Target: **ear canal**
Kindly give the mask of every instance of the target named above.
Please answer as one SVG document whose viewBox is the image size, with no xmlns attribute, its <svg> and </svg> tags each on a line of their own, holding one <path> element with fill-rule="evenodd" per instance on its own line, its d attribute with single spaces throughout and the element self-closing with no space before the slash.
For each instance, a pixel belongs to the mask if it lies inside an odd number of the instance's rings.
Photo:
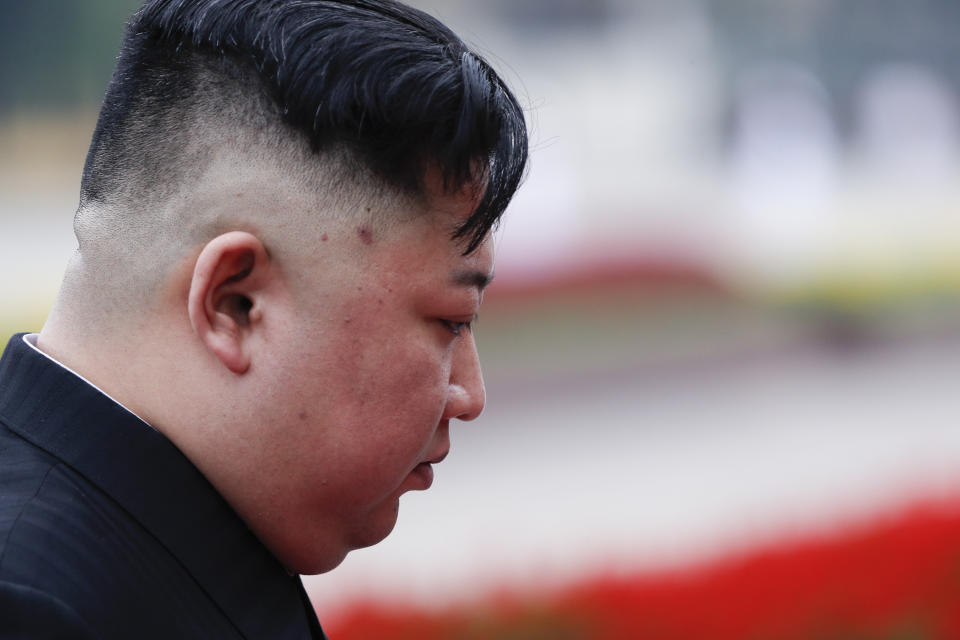
<svg viewBox="0 0 960 640">
<path fill-rule="evenodd" d="M 236 323 L 238 327 L 246 327 L 250 325 L 250 312 L 253 307 L 253 302 L 246 296 L 239 294 L 227 294 L 220 299 L 218 306 L 218 311 L 227 315 Z"/>
</svg>

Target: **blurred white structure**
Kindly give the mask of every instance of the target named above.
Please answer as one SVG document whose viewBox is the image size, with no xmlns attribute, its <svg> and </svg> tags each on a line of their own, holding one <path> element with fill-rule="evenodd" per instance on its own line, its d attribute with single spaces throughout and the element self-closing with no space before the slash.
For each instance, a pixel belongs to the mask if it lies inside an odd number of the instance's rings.
<svg viewBox="0 0 960 640">
<path fill-rule="evenodd" d="M 860 158 L 868 170 L 876 173 L 877 181 L 903 183 L 908 189 L 913 182 L 928 188 L 942 187 L 956 179 L 958 155 L 960 151 L 960 132 L 958 128 L 957 98 L 943 80 L 929 69 L 905 63 L 881 65 L 864 80 L 858 100 L 857 120 L 860 126 L 858 143 Z"/>
<path fill-rule="evenodd" d="M 836 193 L 840 160 L 838 143 L 831 113 L 831 104 L 825 88 L 812 74 L 793 64 L 769 64 L 745 70 L 739 77 L 735 87 L 734 116 L 730 155 L 731 185 L 734 191 L 734 210 L 739 215 L 728 223 L 736 239 L 741 270 L 764 273 L 767 277 L 787 280 L 804 275 L 811 262 L 816 261 L 836 215 L 831 205 Z"/>
</svg>

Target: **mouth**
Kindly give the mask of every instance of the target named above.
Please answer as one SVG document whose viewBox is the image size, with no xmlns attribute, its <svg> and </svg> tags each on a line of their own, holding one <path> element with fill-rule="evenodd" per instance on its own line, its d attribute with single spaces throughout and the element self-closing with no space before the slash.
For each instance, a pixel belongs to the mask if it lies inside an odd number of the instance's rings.
<svg viewBox="0 0 960 640">
<path fill-rule="evenodd" d="M 413 470 L 411 475 L 418 480 L 419 487 L 415 490 L 424 490 L 429 489 L 433 482 L 434 478 L 434 474 L 433 465 L 441 462 L 448 456 L 449 448 L 442 452 L 418 464 Z"/>
<path fill-rule="evenodd" d="M 418 464 L 412 471 L 412 475 L 420 481 L 420 490 L 424 490 L 429 489 L 433 482 L 434 476 L 434 472 L 432 467 L 432 463 L 429 461 Z"/>
</svg>

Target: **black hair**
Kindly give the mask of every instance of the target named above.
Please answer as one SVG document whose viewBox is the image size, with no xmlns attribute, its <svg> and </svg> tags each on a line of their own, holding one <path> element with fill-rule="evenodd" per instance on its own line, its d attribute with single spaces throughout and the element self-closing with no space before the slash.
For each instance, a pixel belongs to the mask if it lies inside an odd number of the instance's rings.
<svg viewBox="0 0 960 640">
<path fill-rule="evenodd" d="M 486 189 L 474 213 L 455 230 L 454 239 L 463 239 L 470 254 L 497 222 L 522 180 L 529 154 L 524 114 L 514 95 L 484 59 L 471 51 L 452 31 L 431 16 L 392 0 L 149 0 L 130 20 L 115 71 L 107 92 L 84 170 L 80 203 L 102 199 L 122 184 L 127 166 L 148 145 L 155 145 L 152 163 L 162 163 L 177 147 L 178 122 L 183 104 L 196 100 L 198 59 L 230 76 L 230 69 L 248 70 L 258 86 L 247 88 L 267 95 L 282 121 L 306 137 L 315 154 L 336 147 L 347 149 L 380 180 L 403 191 L 424 194 L 427 171 L 434 166 L 441 170 L 444 188 L 451 192 L 467 186 Z M 141 176 L 171 175 L 148 165 L 139 157 Z"/>
</svg>

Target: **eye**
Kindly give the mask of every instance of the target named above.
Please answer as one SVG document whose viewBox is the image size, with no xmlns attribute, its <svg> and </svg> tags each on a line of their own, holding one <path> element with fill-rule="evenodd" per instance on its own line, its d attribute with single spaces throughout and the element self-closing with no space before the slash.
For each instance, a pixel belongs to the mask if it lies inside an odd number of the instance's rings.
<svg viewBox="0 0 960 640">
<path fill-rule="evenodd" d="M 440 319 L 440 321 L 453 335 L 458 336 L 465 330 L 469 331 L 472 330 L 472 325 L 476 318 L 475 316 L 471 321 L 463 322 L 453 321 L 444 319 Z"/>
</svg>

